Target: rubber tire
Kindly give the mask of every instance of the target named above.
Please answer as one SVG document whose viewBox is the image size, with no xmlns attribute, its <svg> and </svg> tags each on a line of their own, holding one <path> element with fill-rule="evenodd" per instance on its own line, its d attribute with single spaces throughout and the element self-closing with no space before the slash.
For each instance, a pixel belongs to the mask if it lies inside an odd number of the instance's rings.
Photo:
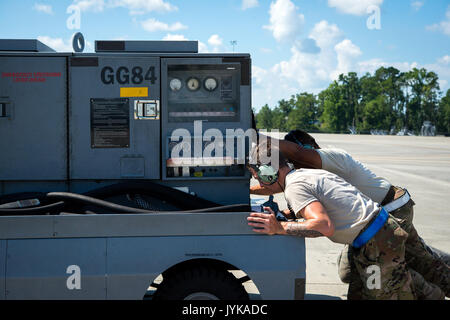
<svg viewBox="0 0 450 320">
<path fill-rule="evenodd" d="M 249 296 L 240 282 L 228 271 L 212 267 L 198 266 L 180 270 L 169 275 L 164 278 L 153 297 L 153 300 L 183 300 L 191 294 L 198 292 L 205 292 L 213 295 L 222 300 L 249 300 Z"/>
</svg>

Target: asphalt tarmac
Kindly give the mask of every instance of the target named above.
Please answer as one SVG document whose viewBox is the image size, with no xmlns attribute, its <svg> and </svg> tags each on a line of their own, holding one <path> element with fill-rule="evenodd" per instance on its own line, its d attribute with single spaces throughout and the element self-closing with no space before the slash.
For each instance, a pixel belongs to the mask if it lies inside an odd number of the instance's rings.
<svg viewBox="0 0 450 320">
<path fill-rule="evenodd" d="M 400 186 L 408 190 L 416 204 L 414 208 L 414 224 L 420 236 L 424 239 L 426 243 L 450 254 L 450 138 L 446 137 L 389 136 L 365 135 L 311 134 L 322 148 L 334 147 L 344 149 L 356 159 L 363 163 L 376 174 L 389 180 L 393 185 Z M 306 239 L 306 294 L 305 299 L 324 300 L 345 300 L 348 286 L 340 281 L 337 271 L 337 259 L 343 245 L 334 243 L 326 238 Z M 281 209 L 285 209 L 286 205 L 283 194 L 279 194 L 274 197 Z M 253 179 L 251 184 L 258 183 Z"/>
</svg>

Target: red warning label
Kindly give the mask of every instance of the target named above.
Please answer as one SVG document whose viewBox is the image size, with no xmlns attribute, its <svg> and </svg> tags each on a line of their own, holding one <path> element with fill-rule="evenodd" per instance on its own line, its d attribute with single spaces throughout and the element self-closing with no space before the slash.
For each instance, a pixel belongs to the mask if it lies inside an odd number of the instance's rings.
<svg viewBox="0 0 450 320">
<path fill-rule="evenodd" d="M 61 72 L 2 72 L 2 78 L 11 78 L 13 82 L 23 83 L 28 82 L 44 82 L 49 78 L 61 77 Z"/>
</svg>

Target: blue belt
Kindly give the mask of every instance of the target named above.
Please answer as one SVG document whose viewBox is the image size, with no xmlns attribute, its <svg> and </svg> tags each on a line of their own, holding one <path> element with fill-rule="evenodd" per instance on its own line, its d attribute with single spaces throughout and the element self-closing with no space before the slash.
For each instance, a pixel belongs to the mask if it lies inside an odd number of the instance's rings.
<svg viewBox="0 0 450 320">
<path fill-rule="evenodd" d="M 356 248 L 359 248 L 365 245 L 381 228 L 385 223 L 387 220 L 389 216 L 388 212 L 382 207 L 380 211 L 377 215 L 375 219 L 370 224 L 364 232 L 363 232 L 353 241 L 352 246 Z"/>
</svg>

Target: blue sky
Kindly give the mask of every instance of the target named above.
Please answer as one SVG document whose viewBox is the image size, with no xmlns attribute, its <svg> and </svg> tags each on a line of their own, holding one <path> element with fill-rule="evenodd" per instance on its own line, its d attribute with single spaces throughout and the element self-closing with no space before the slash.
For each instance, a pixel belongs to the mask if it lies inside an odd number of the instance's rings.
<svg viewBox="0 0 450 320">
<path fill-rule="evenodd" d="M 257 110 L 266 103 L 273 107 L 280 100 L 304 91 L 317 93 L 324 89 L 341 73 L 355 71 L 361 74 L 372 72 L 381 66 L 395 66 L 403 72 L 415 67 L 436 71 L 440 78 L 441 91 L 446 91 L 450 86 L 450 2 L 446 0 L 234 0 L 23 0 L 0 0 L 0 38 L 31 38 L 40 40 L 58 51 L 71 51 L 71 36 L 78 31 L 82 32 L 87 42 L 86 51 L 93 51 L 94 41 L 118 39 L 141 40 L 182 39 L 199 41 L 200 52 L 233 52 L 231 41 L 237 41 L 233 51 L 248 53 L 252 55 L 253 95 L 253 107 Z M 75 4 L 81 11 L 79 29 L 68 29 L 67 21 L 71 15 L 66 9 Z"/>
</svg>

